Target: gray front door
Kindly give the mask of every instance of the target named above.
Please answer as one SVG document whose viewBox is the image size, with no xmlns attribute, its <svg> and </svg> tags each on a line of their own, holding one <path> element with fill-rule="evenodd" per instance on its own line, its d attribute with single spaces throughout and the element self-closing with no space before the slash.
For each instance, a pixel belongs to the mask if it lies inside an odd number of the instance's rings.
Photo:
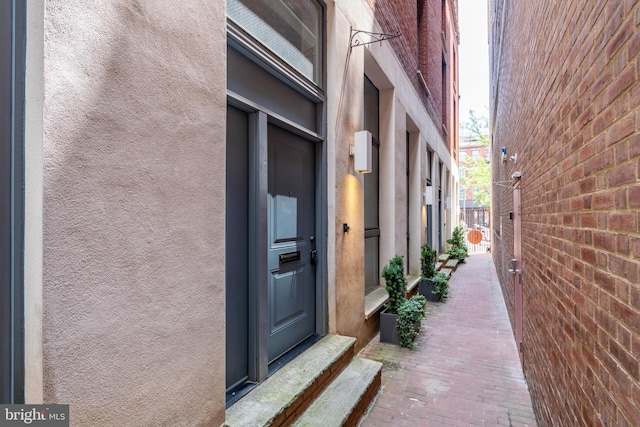
<svg viewBox="0 0 640 427">
<path fill-rule="evenodd" d="M 273 125 L 268 126 L 268 198 L 267 202 L 268 250 L 268 361 L 272 362 L 306 338 L 314 334 L 316 329 L 315 300 L 316 293 L 315 266 L 315 147 L 313 143 Z"/>
</svg>

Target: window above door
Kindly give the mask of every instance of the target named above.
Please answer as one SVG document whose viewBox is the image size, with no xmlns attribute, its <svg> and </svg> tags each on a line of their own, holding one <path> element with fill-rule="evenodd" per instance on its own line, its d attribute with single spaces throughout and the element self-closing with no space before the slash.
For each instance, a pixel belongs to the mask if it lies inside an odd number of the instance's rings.
<svg viewBox="0 0 640 427">
<path fill-rule="evenodd" d="M 275 0 L 268 2 L 257 0 L 227 0 L 227 16 L 236 24 L 304 76 L 318 86 L 322 86 L 322 72 L 323 10 L 320 4 L 314 0 Z"/>
</svg>

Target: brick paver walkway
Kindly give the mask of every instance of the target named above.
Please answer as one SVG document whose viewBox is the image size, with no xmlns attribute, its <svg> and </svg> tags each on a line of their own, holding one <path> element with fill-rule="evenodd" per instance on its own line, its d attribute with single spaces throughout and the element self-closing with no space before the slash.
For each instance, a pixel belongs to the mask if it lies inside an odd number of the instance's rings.
<svg viewBox="0 0 640 427">
<path fill-rule="evenodd" d="M 430 312 L 423 322 L 422 331 L 416 340 L 417 345 L 411 350 L 379 342 L 379 337 L 375 337 L 362 352 L 360 356 L 383 362 L 382 391 L 361 426 L 537 426 L 529 393 L 521 368 L 507 312 L 490 254 L 471 255 L 453 274 L 450 283 L 451 293 L 447 303 L 428 303 Z"/>
</svg>

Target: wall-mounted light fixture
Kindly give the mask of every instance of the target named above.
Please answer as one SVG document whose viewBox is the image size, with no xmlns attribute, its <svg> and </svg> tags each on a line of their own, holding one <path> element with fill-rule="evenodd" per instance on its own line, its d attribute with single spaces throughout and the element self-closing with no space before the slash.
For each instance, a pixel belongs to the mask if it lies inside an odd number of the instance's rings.
<svg viewBox="0 0 640 427">
<path fill-rule="evenodd" d="M 372 169 L 372 135 L 369 131 L 363 130 L 355 133 L 353 150 L 350 149 L 351 153 L 354 157 L 354 168 L 357 173 L 370 173 Z"/>
<path fill-rule="evenodd" d="M 424 205 L 433 205 L 433 188 L 431 185 L 427 184 L 425 187 L 424 194 Z"/>
<path fill-rule="evenodd" d="M 502 163 L 506 163 L 506 154 L 507 152 L 506 147 L 502 147 L 501 152 L 501 161 Z"/>
</svg>

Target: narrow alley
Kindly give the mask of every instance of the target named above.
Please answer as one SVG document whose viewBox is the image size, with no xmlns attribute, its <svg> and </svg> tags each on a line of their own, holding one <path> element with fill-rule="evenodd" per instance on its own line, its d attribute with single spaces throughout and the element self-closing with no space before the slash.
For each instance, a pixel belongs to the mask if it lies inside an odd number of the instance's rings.
<svg viewBox="0 0 640 427">
<path fill-rule="evenodd" d="M 519 363 L 517 350 L 491 255 L 487 253 L 471 255 L 450 279 L 451 293 L 446 303 L 427 303 L 429 313 L 423 322 L 417 344 L 412 350 L 380 342 L 376 336 L 361 353 L 363 357 L 383 362 L 382 390 L 361 426 L 537 426 L 536 420 L 532 409 L 530 395 Z"/>
</svg>

